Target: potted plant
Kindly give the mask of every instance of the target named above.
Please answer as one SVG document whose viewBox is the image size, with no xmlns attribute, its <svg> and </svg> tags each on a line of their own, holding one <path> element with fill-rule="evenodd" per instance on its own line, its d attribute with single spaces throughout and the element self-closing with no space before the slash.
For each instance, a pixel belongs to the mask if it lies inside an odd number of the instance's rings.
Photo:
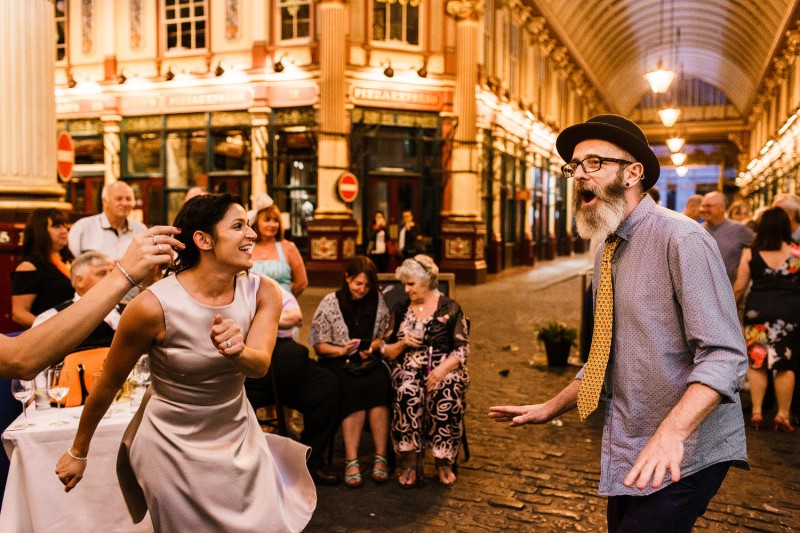
<svg viewBox="0 0 800 533">
<path fill-rule="evenodd" d="M 569 326 L 566 323 L 558 321 L 549 321 L 538 328 L 536 335 L 537 340 L 544 343 L 549 366 L 560 367 L 566 367 L 571 347 L 575 344 L 578 333 L 577 329 Z"/>
</svg>

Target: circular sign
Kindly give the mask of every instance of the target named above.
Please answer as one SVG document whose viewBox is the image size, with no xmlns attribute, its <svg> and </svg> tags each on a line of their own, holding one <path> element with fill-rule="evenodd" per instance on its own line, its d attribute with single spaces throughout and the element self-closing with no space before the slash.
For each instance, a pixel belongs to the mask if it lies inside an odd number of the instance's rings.
<svg viewBox="0 0 800 533">
<path fill-rule="evenodd" d="M 70 134 L 65 131 L 61 131 L 58 136 L 57 143 L 57 172 L 62 181 L 68 181 L 71 177 L 75 159 L 75 154 L 73 141 Z"/>
<path fill-rule="evenodd" d="M 359 191 L 359 185 L 358 180 L 354 174 L 349 172 L 344 172 L 340 177 L 337 184 L 337 188 L 340 199 L 344 202 L 347 203 L 353 202 L 357 196 Z"/>
</svg>

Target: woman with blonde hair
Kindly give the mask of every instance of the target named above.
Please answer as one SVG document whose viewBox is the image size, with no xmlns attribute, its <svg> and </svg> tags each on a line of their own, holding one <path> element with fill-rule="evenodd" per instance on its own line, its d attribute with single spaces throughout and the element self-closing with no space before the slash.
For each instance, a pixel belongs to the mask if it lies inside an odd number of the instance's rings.
<svg viewBox="0 0 800 533">
<path fill-rule="evenodd" d="M 283 228 L 280 210 L 266 194 L 255 200 L 255 207 L 251 214 L 250 222 L 256 233 L 257 238 L 253 252 L 253 264 L 252 271 L 266 276 L 274 280 L 282 287 L 298 297 L 308 285 L 308 279 L 303 260 L 295 244 L 283 238 Z"/>
</svg>

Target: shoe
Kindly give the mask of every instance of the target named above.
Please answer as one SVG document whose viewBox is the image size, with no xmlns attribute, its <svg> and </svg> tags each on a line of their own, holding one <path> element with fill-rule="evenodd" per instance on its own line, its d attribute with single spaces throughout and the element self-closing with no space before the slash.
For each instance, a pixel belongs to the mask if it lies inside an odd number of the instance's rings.
<svg viewBox="0 0 800 533">
<path fill-rule="evenodd" d="M 452 466 L 450 462 L 445 460 L 437 460 L 436 463 L 437 470 L 439 475 L 438 478 L 441 485 L 448 487 L 452 486 L 456 482 L 456 477 L 452 470 Z"/>
<path fill-rule="evenodd" d="M 337 485 L 340 481 L 339 476 L 328 467 L 323 465 L 315 468 L 311 467 L 309 469 L 312 479 L 316 485 L 323 485 L 332 486 Z"/>
<path fill-rule="evenodd" d="M 758 414 L 753 414 L 751 417 L 751 422 L 750 420 L 751 427 L 756 430 L 759 430 L 762 422 L 763 421 L 762 416 L 760 413 Z"/>
<path fill-rule="evenodd" d="M 385 456 L 380 454 L 375 454 L 374 464 L 372 471 L 371 476 L 374 481 L 378 483 L 384 483 L 389 480 L 389 476 L 388 465 L 387 460 Z"/>
<path fill-rule="evenodd" d="M 785 432 L 790 433 L 794 431 L 794 427 L 790 424 L 788 420 L 783 417 L 777 414 L 774 419 L 774 431 L 781 431 Z"/>
<path fill-rule="evenodd" d="M 357 458 L 352 460 L 346 460 L 345 467 L 344 483 L 351 488 L 356 488 L 361 487 L 363 482 L 359 463 Z M 358 471 L 356 473 L 348 474 L 347 475 L 347 471 L 354 468 Z"/>
<path fill-rule="evenodd" d="M 416 467 L 410 466 L 405 466 L 398 474 L 398 481 L 401 488 L 407 489 L 414 488 L 417 483 L 417 472 Z"/>
</svg>

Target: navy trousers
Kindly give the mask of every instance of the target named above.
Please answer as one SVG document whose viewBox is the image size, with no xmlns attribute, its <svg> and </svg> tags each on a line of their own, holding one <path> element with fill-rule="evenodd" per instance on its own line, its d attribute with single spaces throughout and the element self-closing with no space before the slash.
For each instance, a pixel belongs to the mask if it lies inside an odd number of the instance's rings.
<svg viewBox="0 0 800 533">
<path fill-rule="evenodd" d="M 636 532 L 659 533 L 690 533 L 696 520 L 704 513 L 708 504 L 720 487 L 732 462 L 722 462 L 710 466 L 665 487 L 657 492 L 644 496 L 614 496 L 608 498 L 607 516 L 609 533 L 632 533 Z"/>
</svg>

